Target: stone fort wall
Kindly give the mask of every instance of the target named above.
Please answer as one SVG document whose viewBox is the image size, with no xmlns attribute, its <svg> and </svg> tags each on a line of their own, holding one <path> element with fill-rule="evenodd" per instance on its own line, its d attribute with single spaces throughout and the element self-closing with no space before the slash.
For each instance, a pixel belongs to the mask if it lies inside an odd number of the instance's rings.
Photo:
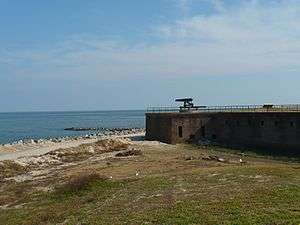
<svg viewBox="0 0 300 225">
<path fill-rule="evenodd" d="M 274 151 L 283 151 L 300 154 L 300 112 L 220 112 L 218 113 L 190 112 L 188 113 L 146 113 L 146 140 L 156 140 L 172 144 L 187 142 L 196 142 L 200 140 L 210 140 L 220 144 L 233 145 L 237 145 L 247 147 L 261 148 Z"/>
</svg>

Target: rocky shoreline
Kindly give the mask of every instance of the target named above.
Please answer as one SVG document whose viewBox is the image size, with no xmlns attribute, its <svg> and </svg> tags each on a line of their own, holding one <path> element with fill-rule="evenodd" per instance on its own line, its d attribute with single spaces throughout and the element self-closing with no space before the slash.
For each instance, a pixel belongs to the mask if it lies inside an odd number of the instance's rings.
<svg viewBox="0 0 300 225">
<path fill-rule="evenodd" d="M 145 132 L 145 128 L 77 128 L 73 127 L 71 128 L 65 128 L 65 130 L 74 131 L 98 131 L 88 134 L 81 135 L 75 136 L 67 136 L 54 138 L 32 139 L 25 139 L 12 142 L 13 143 L 0 144 L 0 146 L 9 147 L 19 145 L 34 145 L 50 143 L 60 143 L 62 142 L 76 140 L 76 141 L 81 140 L 87 139 L 98 138 L 109 136 L 120 136 L 141 133 Z"/>
<path fill-rule="evenodd" d="M 107 132 L 112 131 L 110 132 L 115 132 L 119 131 L 120 132 L 136 130 L 141 129 L 143 128 L 112 128 L 98 127 L 94 128 L 96 127 L 69 127 L 71 128 L 66 128 L 63 130 L 70 131 L 103 131 Z"/>
</svg>

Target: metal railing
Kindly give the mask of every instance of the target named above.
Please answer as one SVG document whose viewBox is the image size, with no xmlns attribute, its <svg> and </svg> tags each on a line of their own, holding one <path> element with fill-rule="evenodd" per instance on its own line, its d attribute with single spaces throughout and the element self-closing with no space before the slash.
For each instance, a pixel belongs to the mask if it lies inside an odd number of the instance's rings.
<svg viewBox="0 0 300 225">
<path fill-rule="evenodd" d="M 183 112 L 210 112 L 214 113 L 221 112 L 300 112 L 300 104 L 287 104 L 285 105 L 239 105 L 217 106 L 195 106 L 190 108 L 178 107 L 149 107 L 147 108 L 147 112 L 158 113 L 162 113 Z"/>
</svg>

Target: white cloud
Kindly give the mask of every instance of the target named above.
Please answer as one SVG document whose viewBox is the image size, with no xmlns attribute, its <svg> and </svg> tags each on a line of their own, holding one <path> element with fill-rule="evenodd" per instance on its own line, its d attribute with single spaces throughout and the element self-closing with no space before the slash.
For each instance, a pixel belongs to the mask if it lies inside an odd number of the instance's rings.
<svg viewBox="0 0 300 225">
<path fill-rule="evenodd" d="M 33 70 L 37 67 L 45 68 L 44 73 L 58 73 L 81 76 L 101 77 L 110 76 L 114 77 L 123 76 L 136 76 L 140 75 L 157 76 L 207 75 L 246 74 L 280 74 L 300 72 L 300 65 L 299 61 L 300 53 L 300 2 L 287 0 L 283 1 L 271 1 L 267 4 L 258 0 L 244 1 L 237 6 L 229 6 L 219 0 L 212 1 L 216 12 L 209 15 L 201 15 L 187 16 L 171 24 L 166 24 L 156 28 L 162 39 L 159 43 L 146 44 L 142 41 L 133 46 L 119 41 L 107 41 L 91 35 L 81 35 L 69 38 L 61 43 L 55 45 L 50 48 L 6 53 L 5 62 L 13 64 L 24 60 L 32 65 L 29 70 Z M 183 0 L 181 3 L 183 8 L 187 2 Z"/>
<path fill-rule="evenodd" d="M 265 5 L 258 3 L 259 1 L 243 2 L 239 7 L 233 7 L 223 8 L 222 12 L 210 15 L 198 15 L 177 21 L 174 24 L 162 26 L 159 29 L 163 31 L 168 31 L 166 38 L 181 39 L 185 38 L 186 40 L 193 39 L 201 41 L 202 40 L 218 41 L 221 42 L 232 41 L 245 42 L 255 40 L 265 41 L 270 40 L 277 40 L 277 38 L 298 38 L 300 33 L 300 3 L 281 3 Z"/>
</svg>

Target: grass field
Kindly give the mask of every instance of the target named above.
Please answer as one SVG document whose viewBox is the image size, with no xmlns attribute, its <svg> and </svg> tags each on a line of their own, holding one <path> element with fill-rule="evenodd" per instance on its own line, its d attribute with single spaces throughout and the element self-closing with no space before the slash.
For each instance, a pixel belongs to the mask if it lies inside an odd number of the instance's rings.
<svg viewBox="0 0 300 225">
<path fill-rule="evenodd" d="M 286 159 L 267 158 L 257 155 L 251 155 L 243 156 L 244 165 L 239 163 L 241 156 L 240 152 L 216 147 L 203 147 L 187 145 L 164 145 L 152 144 L 144 145 L 137 142 L 134 147 L 143 151 L 141 156 L 105 159 L 105 162 L 85 163 L 65 168 L 57 172 L 54 176 L 18 183 L 14 182 L 3 184 L 1 188 L 1 199 L 2 205 L 9 205 L 0 209 L 0 224 L 130 224 L 237 224 L 266 224 L 271 225 L 300 224 L 300 163 L 295 160 L 290 161 Z M 51 191 L 44 191 L 51 186 Z"/>
</svg>

